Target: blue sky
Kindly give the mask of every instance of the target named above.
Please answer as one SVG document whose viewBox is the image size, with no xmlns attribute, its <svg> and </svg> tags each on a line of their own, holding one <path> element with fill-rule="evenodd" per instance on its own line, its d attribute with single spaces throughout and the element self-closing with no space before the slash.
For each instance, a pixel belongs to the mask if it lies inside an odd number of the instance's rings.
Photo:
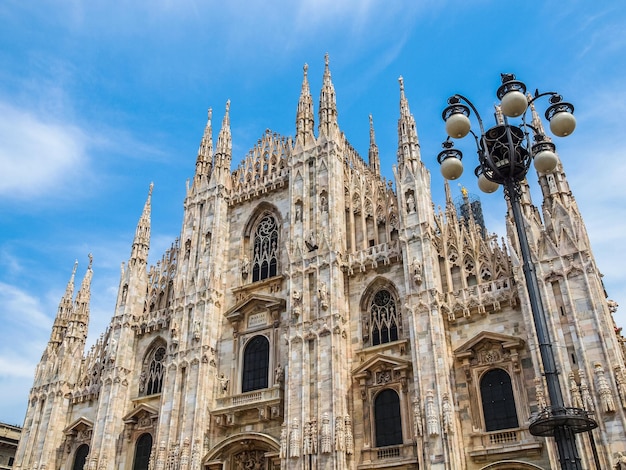
<svg viewBox="0 0 626 470">
<path fill-rule="evenodd" d="M 95 257 L 91 307 L 90 342 L 103 332 L 113 312 L 121 264 L 128 259 L 134 231 L 150 185 L 154 181 L 151 259 L 155 263 L 180 232 L 186 179 L 191 177 L 209 106 L 213 108 L 215 137 L 228 99 L 232 100 L 233 168 L 268 128 L 283 135 L 293 135 L 303 64 L 308 63 L 312 94 L 317 104 L 326 52 L 330 53 L 330 65 L 337 96 L 340 127 L 363 157 L 368 156 L 368 114 L 372 113 L 384 172 L 389 179 L 397 150 L 398 78 L 402 74 L 410 107 L 416 119 L 424 163 L 431 169 L 435 204 L 443 204 L 443 182 L 435 159 L 445 135 L 441 114 L 448 96 L 456 92 L 470 97 L 485 117 L 490 116 L 501 72 L 512 72 L 532 90 L 556 91 L 575 104 L 578 128 L 570 138 L 555 140 L 572 189 L 584 217 L 609 297 L 624 305 L 617 315 L 618 324 L 626 327 L 626 236 L 626 164 L 623 139 L 626 134 L 626 4 L 622 1 L 537 1 L 533 2 L 473 1 L 280 0 L 268 1 L 133 0 L 120 2 L 67 0 L 27 2 L 11 0 L 0 3 L 0 316 L 0 421 L 22 424 L 34 370 L 49 337 L 51 324 L 74 263 L 78 258 L 78 283 L 84 274 L 90 252 Z M 505 206 L 501 191 L 493 195 L 481 195 L 488 229 L 503 236 Z M 480 193 L 470 170 L 459 180 L 472 194 Z M 470 162 L 474 152 L 469 141 L 459 145 Z M 451 185 L 455 196 L 461 193 L 456 184 Z"/>
</svg>

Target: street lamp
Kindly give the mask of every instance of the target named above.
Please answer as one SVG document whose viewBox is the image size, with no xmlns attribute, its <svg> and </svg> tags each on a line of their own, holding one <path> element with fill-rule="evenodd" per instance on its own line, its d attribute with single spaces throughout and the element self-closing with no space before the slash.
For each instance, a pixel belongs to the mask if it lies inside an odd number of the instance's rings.
<svg viewBox="0 0 626 470">
<path fill-rule="evenodd" d="M 537 128 L 526 122 L 526 110 L 538 98 L 549 97 L 550 104 L 545 114 L 553 134 L 563 138 L 574 131 L 576 123 L 573 113 L 574 107 L 555 92 L 540 93 L 536 91 L 534 96 L 526 95 L 526 86 L 512 74 L 502 74 L 502 84 L 497 91 L 497 96 L 500 100 L 495 126 L 485 131 L 481 117 L 473 104 L 464 96 L 456 94 L 448 99 L 448 105 L 442 113 L 448 138 L 443 144 L 444 149 L 437 157 L 443 176 L 447 179 L 457 179 L 463 173 L 462 155 L 450 139 L 461 139 L 471 132 L 476 144 L 479 164 L 474 172 L 478 179 L 479 188 L 486 193 L 495 192 L 502 184 L 505 198 L 510 202 L 520 247 L 524 274 L 550 401 L 550 405 L 539 412 L 530 424 L 529 431 L 536 436 L 554 436 L 562 469 L 581 470 L 581 464 L 576 445 L 575 434 L 596 428 L 597 424 L 584 409 L 565 407 L 561 390 L 545 312 L 542 303 L 536 272 L 532 261 L 521 209 L 521 183 L 526 177 L 532 160 L 539 173 L 550 173 L 554 171 L 558 163 L 554 144 Z M 480 128 L 480 136 L 471 130 L 470 109 L 474 112 Z M 521 117 L 521 123 L 517 125 L 510 124 L 508 118 Z"/>
</svg>

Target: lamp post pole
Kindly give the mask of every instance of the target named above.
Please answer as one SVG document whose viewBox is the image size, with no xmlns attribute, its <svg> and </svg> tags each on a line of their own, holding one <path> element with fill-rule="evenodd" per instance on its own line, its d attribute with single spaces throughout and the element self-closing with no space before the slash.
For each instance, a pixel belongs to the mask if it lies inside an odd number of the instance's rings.
<svg viewBox="0 0 626 470">
<path fill-rule="evenodd" d="M 564 102 L 560 96 L 553 92 L 541 94 L 537 92 L 534 98 L 525 97 L 525 85 L 510 74 L 502 74 L 502 84 L 497 94 L 501 101 L 500 107 L 503 114 L 497 125 L 485 132 L 482 120 L 475 107 L 467 98 L 457 94 L 448 100 L 449 104 L 443 113 L 448 135 L 453 138 L 461 138 L 471 132 L 477 144 L 479 165 L 475 171 L 480 189 L 486 192 L 493 192 L 502 184 L 505 197 L 510 203 L 517 235 L 525 280 L 550 402 L 550 406 L 540 411 L 529 427 L 531 434 L 539 436 L 553 436 L 557 446 L 561 470 L 583 470 L 576 444 L 575 433 L 593 430 L 598 425 L 583 409 L 565 407 L 560 385 L 546 314 L 542 303 L 536 271 L 532 259 L 521 207 L 521 182 L 525 179 L 532 160 L 539 171 L 550 174 L 557 167 L 558 159 L 554 153 L 555 147 L 538 130 L 525 123 L 525 113 L 528 105 L 541 96 L 550 96 L 551 105 L 545 115 L 550 121 L 552 132 L 559 136 L 569 135 L 575 128 L 572 105 Z M 449 138 L 444 144 L 444 149 L 438 156 L 443 176 L 448 179 L 457 179 L 462 173 L 462 153 L 454 147 Z M 474 111 L 480 125 L 480 136 L 471 131 L 470 108 Z M 522 126 L 517 126 L 509 124 L 507 117 L 522 117 Z M 534 143 L 530 145 L 529 128 L 534 132 Z"/>
</svg>

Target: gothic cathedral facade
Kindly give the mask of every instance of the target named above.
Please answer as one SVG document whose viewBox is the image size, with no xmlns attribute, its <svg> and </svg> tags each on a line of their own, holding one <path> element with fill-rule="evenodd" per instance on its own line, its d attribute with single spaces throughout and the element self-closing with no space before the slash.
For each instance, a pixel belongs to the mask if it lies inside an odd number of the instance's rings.
<svg viewBox="0 0 626 470">
<path fill-rule="evenodd" d="M 368 162 L 361 158 L 339 129 L 334 87 L 326 58 L 315 133 L 315 118 L 306 65 L 297 109 L 295 139 L 267 131 L 234 171 L 228 103 L 214 149 L 211 113 L 199 148 L 194 177 L 187 189 L 180 237 L 154 266 L 148 266 L 152 186 L 139 221 L 128 262 L 123 265 L 116 306 L 109 326 L 93 347 L 86 351 L 92 260 L 78 291 L 74 296 L 75 267 L 57 313 L 50 339 L 37 369 L 14 467 L 20 470 L 128 470 L 345 469 L 549 469 L 559 465 L 553 439 L 532 436 L 527 428 L 534 415 L 549 404 L 511 217 L 507 216 L 510 246 L 486 233 L 472 210 L 458 214 L 446 184 L 446 208 L 436 211 L 432 200 L 429 171 L 422 161 L 416 127 L 401 81 L 397 160 L 393 182 L 383 178 L 371 117 Z M 594 453 L 602 468 L 611 468 L 626 449 L 626 369 L 622 338 L 611 317 L 616 305 L 607 299 L 581 216 L 561 164 L 554 174 L 538 174 L 543 198 L 541 209 L 533 205 L 527 190 L 522 203 L 544 305 L 551 314 L 548 322 L 566 405 L 586 409 L 600 425 L 595 431 L 576 435 L 584 468 L 594 468 Z"/>
</svg>

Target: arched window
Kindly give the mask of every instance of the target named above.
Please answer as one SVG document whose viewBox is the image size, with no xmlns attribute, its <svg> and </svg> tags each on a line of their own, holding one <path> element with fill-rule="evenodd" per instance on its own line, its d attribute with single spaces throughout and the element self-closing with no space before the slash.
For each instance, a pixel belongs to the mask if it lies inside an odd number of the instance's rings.
<svg viewBox="0 0 626 470">
<path fill-rule="evenodd" d="M 374 296 L 370 304 L 371 326 L 371 340 L 373 346 L 398 340 L 399 336 L 398 326 L 400 323 L 400 315 L 397 310 L 395 300 L 391 293 L 385 289 L 380 289 Z"/>
<path fill-rule="evenodd" d="M 277 275 L 278 232 L 278 226 L 274 217 L 267 213 L 260 221 L 257 226 L 254 235 L 254 240 L 253 267 L 252 271 L 253 277 L 252 281 L 254 282 L 266 279 Z"/>
<path fill-rule="evenodd" d="M 246 345 L 243 358 L 242 392 L 244 392 L 266 388 L 268 387 L 269 353 L 269 342 L 265 336 L 257 335 Z"/>
<path fill-rule="evenodd" d="M 81 444 L 76 451 L 72 468 L 72 470 L 83 470 L 86 466 L 86 460 L 89 453 L 89 446 L 86 444 Z"/>
<path fill-rule="evenodd" d="M 480 390 L 486 431 L 492 431 L 519 427 L 515 403 L 511 381 L 509 374 L 501 368 L 491 370 L 484 374 L 480 381 Z"/>
<path fill-rule="evenodd" d="M 140 377 L 139 392 L 143 395 L 149 395 L 161 393 L 165 369 L 164 362 L 166 353 L 166 349 L 164 345 L 158 345 L 147 355 L 144 361 L 144 366 Z"/>
<path fill-rule="evenodd" d="M 400 401 L 397 392 L 391 389 L 385 389 L 376 396 L 374 404 L 376 443 L 376 447 L 381 447 L 402 444 L 402 431 L 400 407 Z"/>
<path fill-rule="evenodd" d="M 145 433 L 140 436 L 136 443 L 135 453 L 133 466 L 133 470 L 148 470 L 152 445 L 153 440 L 151 434 Z"/>
</svg>

